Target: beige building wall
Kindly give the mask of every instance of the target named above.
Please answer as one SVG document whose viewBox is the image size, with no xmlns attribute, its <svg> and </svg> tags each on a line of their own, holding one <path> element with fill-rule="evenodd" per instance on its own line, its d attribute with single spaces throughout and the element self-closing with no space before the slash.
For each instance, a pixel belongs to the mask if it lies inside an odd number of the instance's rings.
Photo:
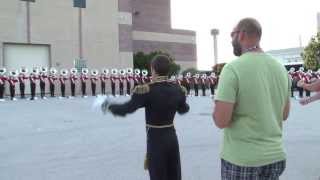
<svg viewBox="0 0 320 180">
<path fill-rule="evenodd" d="M 50 64 L 59 68 L 71 68 L 75 59 L 79 58 L 79 8 L 73 8 L 73 1 L 61 0 L 54 1 L 52 0 L 38 0 L 34 3 L 30 3 L 30 28 L 31 44 L 46 44 L 50 45 Z M 132 66 L 132 62 L 128 60 L 127 54 L 123 55 L 119 54 L 119 23 L 118 0 L 100 0 L 98 1 L 87 1 L 87 8 L 82 10 L 83 52 L 83 56 L 89 68 L 115 67 L 124 66 Z M 18 0 L 2 0 L 0 8 L 0 66 L 3 65 L 3 43 L 27 43 L 27 29 L 26 2 Z M 125 59 L 119 64 L 120 59 Z"/>
</svg>

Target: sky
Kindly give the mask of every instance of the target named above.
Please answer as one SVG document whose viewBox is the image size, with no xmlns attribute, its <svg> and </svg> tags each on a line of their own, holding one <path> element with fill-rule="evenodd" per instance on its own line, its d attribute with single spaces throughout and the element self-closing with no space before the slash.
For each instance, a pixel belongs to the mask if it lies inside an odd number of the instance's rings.
<svg viewBox="0 0 320 180">
<path fill-rule="evenodd" d="M 264 51 L 289 48 L 295 47 L 306 46 L 312 36 L 316 34 L 317 30 L 317 12 L 320 12 L 320 0 L 243 0 L 239 1 L 235 0 L 171 0 L 171 12 L 172 28 L 177 29 L 186 29 L 196 31 L 197 45 L 197 51 L 198 69 L 205 70 L 210 70 L 214 63 L 213 46 L 213 38 L 210 33 L 210 29 L 217 28 L 221 32 L 218 36 L 218 63 L 229 62 L 234 59 L 231 43 L 230 33 L 239 20 L 246 17 L 252 17 L 257 19 L 261 24 L 263 33 L 261 42 L 261 46 Z"/>
</svg>

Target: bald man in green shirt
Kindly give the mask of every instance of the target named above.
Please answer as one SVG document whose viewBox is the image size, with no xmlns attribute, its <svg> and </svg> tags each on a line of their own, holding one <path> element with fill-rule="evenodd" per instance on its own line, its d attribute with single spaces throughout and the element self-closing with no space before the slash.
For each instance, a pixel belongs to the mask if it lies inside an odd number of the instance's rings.
<svg viewBox="0 0 320 180">
<path fill-rule="evenodd" d="M 288 118 L 290 106 L 290 93 L 291 83 L 286 70 L 276 59 L 265 53 L 260 47 L 260 41 L 262 33 L 262 29 L 258 21 L 252 18 L 244 18 L 238 23 L 231 34 L 234 53 L 238 58 L 225 66 L 221 72 L 217 95 L 216 94 L 213 116 L 214 122 L 218 128 L 224 129 L 223 141 L 221 155 L 221 174 L 222 180 L 278 180 L 285 168 L 286 162 L 286 155 L 283 148 L 282 131 L 283 121 Z"/>
</svg>

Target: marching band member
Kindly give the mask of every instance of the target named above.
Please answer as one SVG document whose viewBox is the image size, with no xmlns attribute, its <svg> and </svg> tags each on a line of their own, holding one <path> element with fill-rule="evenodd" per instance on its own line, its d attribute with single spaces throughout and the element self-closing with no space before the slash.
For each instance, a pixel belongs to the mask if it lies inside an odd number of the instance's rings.
<svg viewBox="0 0 320 180">
<path fill-rule="evenodd" d="M 209 84 L 211 92 L 211 97 L 214 96 L 215 92 L 213 91 L 215 91 L 215 87 L 217 84 L 217 78 L 214 72 L 212 72 L 209 78 Z"/>
<path fill-rule="evenodd" d="M 176 82 L 178 85 L 182 85 L 183 77 L 183 75 L 178 75 L 177 79 L 176 77 Z"/>
<path fill-rule="evenodd" d="M 123 96 L 124 94 L 124 86 L 125 76 L 126 70 L 125 69 L 121 69 L 120 71 L 119 82 L 119 92 L 120 96 Z"/>
<path fill-rule="evenodd" d="M 112 94 L 115 98 L 116 94 L 115 91 L 117 76 L 118 70 L 116 69 L 112 69 L 111 72 L 111 78 L 110 76 L 111 84 Z"/>
<path fill-rule="evenodd" d="M 134 72 L 134 87 L 135 87 L 140 84 L 140 70 L 139 69 L 135 69 Z"/>
<path fill-rule="evenodd" d="M 21 99 L 24 99 L 25 97 L 25 80 L 29 78 L 26 75 L 28 71 L 26 68 L 22 67 L 20 70 L 20 72 L 18 76 L 19 85 L 20 89 L 20 93 Z"/>
<path fill-rule="evenodd" d="M 33 69 L 29 77 L 30 83 L 31 96 L 30 100 L 35 100 L 36 82 L 36 80 L 40 78 L 38 77 L 39 71 L 39 69 L 37 68 L 33 68 Z"/>
<path fill-rule="evenodd" d="M 17 76 L 17 72 L 15 71 L 11 71 L 10 74 L 8 81 L 10 86 L 10 96 L 11 100 L 16 101 L 17 99 L 15 97 L 15 85 L 18 81 Z"/>
<path fill-rule="evenodd" d="M 308 84 L 310 84 L 312 82 L 313 74 L 312 70 L 308 70 L 305 74 L 304 78 L 304 82 Z M 309 97 L 310 97 L 310 91 L 308 90 L 306 90 L 306 96 Z"/>
<path fill-rule="evenodd" d="M 206 96 L 206 87 L 207 75 L 206 74 L 202 74 L 201 77 L 201 81 L 202 95 L 205 96 Z"/>
<path fill-rule="evenodd" d="M 182 84 L 184 84 L 187 91 L 187 94 L 189 97 L 190 93 L 190 89 L 191 89 L 190 85 L 191 81 L 190 82 L 191 77 L 191 73 L 189 72 L 185 74 L 187 75 L 184 76 L 184 83 Z"/>
<path fill-rule="evenodd" d="M 95 69 L 91 71 L 91 78 L 90 76 L 91 84 L 92 96 L 96 96 L 96 82 L 99 80 L 98 77 L 97 78 L 99 72 L 97 72 L 99 71 Z"/>
<path fill-rule="evenodd" d="M 59 76 L 60 85 L 61 93 L 61 97 L 59 98 L 65 98 L 65 86 L 66 82 L 64 81 L 68 80 L 67 74 L 68 76 L 68 70 L 66 69 L 62 69 L 60 72 L 60 78 Z"/>
<path fill-rule="evenodd" d="M 43 67 L 42 69 L 41 67 L 41 71 L 39 76 L 40 82 L 40 91 L 41 97 L 42 99 L 46 99 L 45 94 L 45 87 L 47 75 L 46 72 L 47 74 L 47 68 Z"/>
<path fill-rule="evenodd" d="M 133 78 L 133 72 L 132 68 L 127 68 L 126 83 L 126 88 L 127 92 L 126 95 L 128 96 L 132 93 L 130 92 L 131 90 L 131 82 Z"/>
<path fill-rule="evenodd" d="M 77 72 L 78 72 L 76 68 L 72 68 L 71 70 L 70 68 L 70 75 L 69 79 L 70 79 L 71 94 L 71 98 L 75 97 L 75 94 L 76 82 L 78 78 L 77 77 Z"/>
<path fill-rule="evenodd" d="M 108 78 L 108 77 L 109 70 L 107 69 L 103 69 L 103 70 L 100 76 L 101 88 L 101 93 L 102 95 L 106 95 L 106 82 Z"/>
<path fill-rule="evenodd" d="M 148 83 L 148 71 L 144 69 L 143 71 L 142 69 L 142 72 L 141 83 L 144 84 Z"/>
<path fill-rule="evenodd" d="M 198 88 L 199 80 L 200 75 L 198 73 L 193 76 L 193 81 L 195 93 L 195 96 L 198 96 L 198 90 L 199 86 Z"/>
<path fill-rule="evenodd" d="M 7 81 L 7 78 L 5 74 L 6 72 L 6 68 L 2 67 L 1 69 L 0 67 L 0 102 L 6 101 L 4 99 L 5 81 Z"/>
<path fill-rule="evenodd" d="M 296 78 L 297 74 L 295 71 L 295 68 L 293 67 L 291 67 L 288 73 L 289 75 L 290 80 L 291 78 L 291 97 L 294 97 L 294 89 L 296 85 L 297 81 L 296 82 L 297 76 Z"/>
<path fill-rule="evenodd" d="M 305 76 L 304 69 L 303 67 L 300 67 L 298 72 L 297 73 L 297 80 L 300 81 L 304 81 Z M 304 92 L 303 88 L 299 87 L 298 86 L 299 96 L 301 99 L 303 96 L 303 90 Z"/>
<path fill-rule="evenodd" d="M 82 97 L 86 98 L 87 97 L 86 92 L 86 82 L 88 79 L 88 75 L 87 75 L 89 71 L 87 68 L 83 68 L 82 71 L 80 78 L 81 82 Z"/>
<path fill-rule="evenodd" d="M 51 97 L 55 97 L 55 82 L 57 79 L 56 75 L 57 71 L 56 69 L 52 67 L 50 70 L 50 74 L 48 78 L 49 82 L 50 94 Z"/>
</svg>

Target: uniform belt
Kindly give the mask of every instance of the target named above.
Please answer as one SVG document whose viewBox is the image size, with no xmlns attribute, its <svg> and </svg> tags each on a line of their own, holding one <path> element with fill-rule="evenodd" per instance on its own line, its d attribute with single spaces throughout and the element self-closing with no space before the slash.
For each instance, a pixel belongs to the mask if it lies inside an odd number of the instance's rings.
<svg viewBox="0 0 320 180">
<path fill-rule="evenodd" d="M 167 128 L 174 127 L 174 124 L 164 125 L 154 125 L 146 124 L 146 127 L 149 128 L 153 128 L 158 129 Z"/>
</svg>

